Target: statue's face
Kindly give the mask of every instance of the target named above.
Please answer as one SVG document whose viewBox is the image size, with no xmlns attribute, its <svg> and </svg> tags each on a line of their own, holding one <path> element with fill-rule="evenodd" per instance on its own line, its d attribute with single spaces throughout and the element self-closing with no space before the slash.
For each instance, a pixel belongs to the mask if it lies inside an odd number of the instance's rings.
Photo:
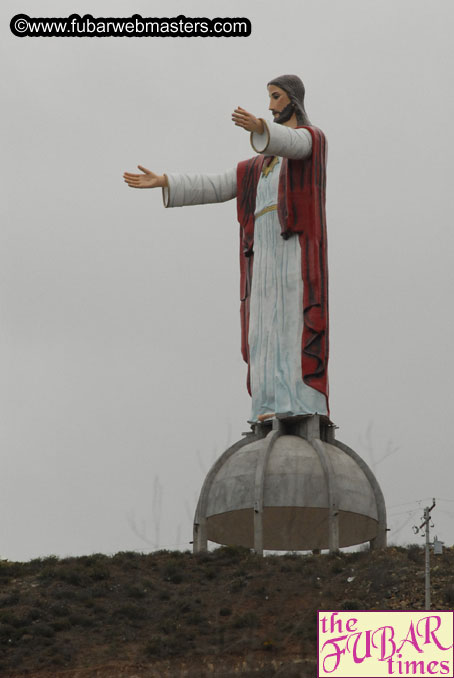
<svg viewBox="0 0 454 678">
<path fill-rule="evenodd" d="M 294 110 L 289 97 L 285 91 L 277 86 L 273 85 L 269 85 L 267 87 L 270 99 L 269 109 L 272 113 L 275 122 L 282 123 L 288 121 L 293 114 Z"/>
</svg>

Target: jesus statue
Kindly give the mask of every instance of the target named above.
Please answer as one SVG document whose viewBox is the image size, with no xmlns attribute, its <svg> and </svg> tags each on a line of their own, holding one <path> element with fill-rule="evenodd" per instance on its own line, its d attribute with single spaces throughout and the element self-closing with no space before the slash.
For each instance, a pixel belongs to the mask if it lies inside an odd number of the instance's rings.
<svg viewBox="0 0 454 678">
<path fill-rule="evenodd" d="M 157 174 L 139 165 L 140 174 L 124 172 L 124 181 L 132 188 L 162 188 L 165 207 L 175 207 L 227 201 L 236 198 L 238 219 L 240 226 L 240 268 L 242 355 L 248 366 L 248 390 L 252 398 L 251 424 L 276 416 L 281 418 L 312 414 L 329 415 L 327 366 L 328 358 L 328 289 L 325 202 L 327 144 L 324 134 L 310 122 L 304 107 L 305 86 L 297 75 L 284 75 L 270 81 L 267 86 L 273 120 L 271 124 L 239 107 L 232 114 L 233 124 L 250 132 L 250 140 L 255 156 L 220 174 Z"/>
</svg>

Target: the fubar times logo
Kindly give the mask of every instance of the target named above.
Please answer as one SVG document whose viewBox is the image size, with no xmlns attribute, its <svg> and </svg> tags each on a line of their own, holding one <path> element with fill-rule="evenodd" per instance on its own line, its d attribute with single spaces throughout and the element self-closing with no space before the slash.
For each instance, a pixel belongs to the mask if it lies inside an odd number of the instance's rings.
<svg viewBox="0 0 454 678">
<path fill-rule="evenodd" d="M 406 677 L 431 678 L 435 676 L 454 677 L 454 612 L 448 611 L 347 611 L 318 611 L 318 678 L 357 678 Z"/>
</svg>

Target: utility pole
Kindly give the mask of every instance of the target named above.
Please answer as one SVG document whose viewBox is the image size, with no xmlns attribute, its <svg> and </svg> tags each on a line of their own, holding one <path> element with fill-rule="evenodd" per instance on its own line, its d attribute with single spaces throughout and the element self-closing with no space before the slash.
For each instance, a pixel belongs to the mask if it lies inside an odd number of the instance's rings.
<svg viewBox="0 0 454 678">
<path fill-rule="evenodd" d="M 430 611 L 431 605 L 430 578 L 430 522 L 431 518 L 430 514 L 436 504 L 435 498 L 434 497 L 432 506 L 424 508 L 424 522 L 418 527 L 414 527 L 415 533 L 419 532 L 423 528 L 425 528 L 425 609 Z"/>
</svg>

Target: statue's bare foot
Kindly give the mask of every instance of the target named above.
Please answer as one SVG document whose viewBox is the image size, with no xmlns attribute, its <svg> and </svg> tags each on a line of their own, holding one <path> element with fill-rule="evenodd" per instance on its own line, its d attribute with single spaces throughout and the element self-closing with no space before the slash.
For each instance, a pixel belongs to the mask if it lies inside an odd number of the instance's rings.
<svg viewBox="0 0 454 678">
<path fill-rule="evenodd" d="M 261 415 L 260 416 L 259 414 L 257 418 L 259 422 L 263 422 L 274 417 L 275 415 L 275 413 L 266 413 Z"/>
</svg>

